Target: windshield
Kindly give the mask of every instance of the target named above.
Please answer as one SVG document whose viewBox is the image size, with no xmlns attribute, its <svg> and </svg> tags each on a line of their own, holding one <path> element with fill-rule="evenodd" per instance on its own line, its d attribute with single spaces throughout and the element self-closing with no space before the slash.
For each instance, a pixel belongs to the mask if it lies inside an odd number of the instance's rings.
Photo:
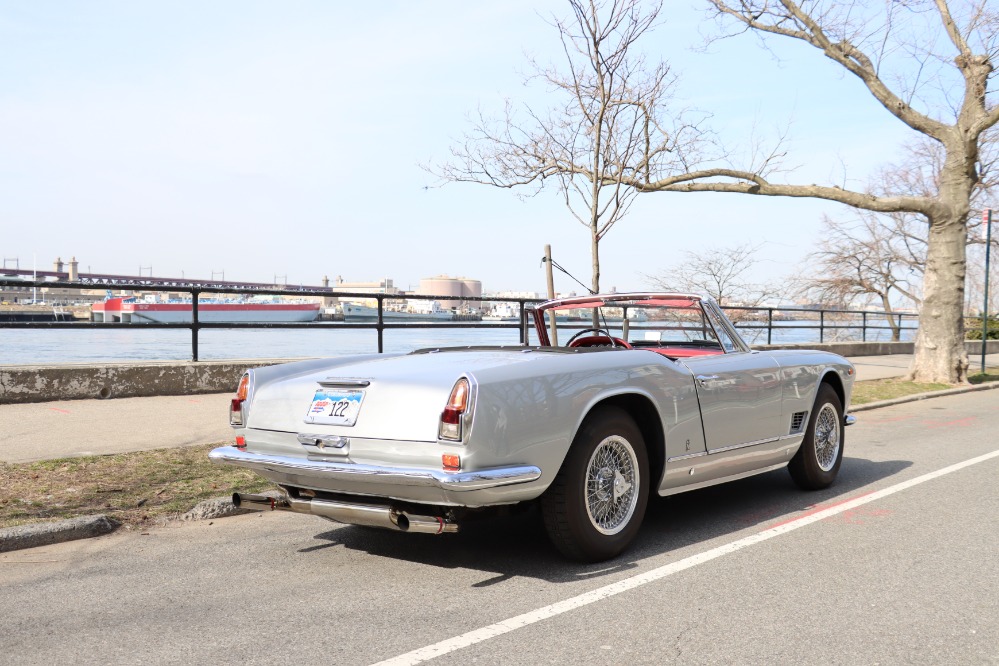
<svg viewBox="0 0 999 666">
<path fill-rule="evenodd" d="M 748 349 L 712 302 L 689 296 L 667 294 L 663 295 L 644 295 L 639 298 L 622 298 L 594 296 L 546 303 L 539 308 L 535 322 L 545 330 L 536 332 L 543 345 L 544 337 L 553 346 L 587 349 L 648 349 L 674 358 L 686 356 L 729 353 Z"/>
</svg>

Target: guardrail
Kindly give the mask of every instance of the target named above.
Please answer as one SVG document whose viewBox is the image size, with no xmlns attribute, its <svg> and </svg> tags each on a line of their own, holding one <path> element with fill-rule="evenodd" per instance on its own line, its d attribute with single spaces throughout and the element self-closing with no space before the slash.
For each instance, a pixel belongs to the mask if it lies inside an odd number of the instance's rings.
<svg viewBox="0 0 999 666">
<path fill-rule="evenodd" d="M 206 329 L 307 329 L 376 330 L 378 353 L 384 353 L 384 331 L 395 329 L 471 328 L 508 329 L 518 328 L 520 344 L 525 344 L 527 337 L 527 304 L 541 302 L 541 299 L 483 297 L 468 299 L 444 295 L 400 295 L 369 293 L 288 289 L 256 289 L 244 292 L 222 287 L 194 287 L 174 286 L 164 287 L 151 285 L 141 287 L 141 291 L 180 293 L 190 294 L 192 298 L 192 321 L 179 323 L 68 321 L 33 322 L 0 322 L 0 328 L 23 329 L 127 328 L 132 329 L 189 329 L 191 333 L 192 361 L 199 361 L 199 331 Z M 199 319 L 199 297 L 204 294 L 242 294 L 334 298 L 342 300 L 377 300 L 377 320 L 372 322 L 315 321 L 311 322 L 206 322 Z M 461 321 L 413 322 L 385 322 L 385 301 L 422 300 L 435 301 L 472 300 L 476 302 L 502 302 L 518 304 L 519 322 L 506 323 L 502 322 L 488 323 Z M 12 287 L 90 290 L 94 285 L 65 282 L 10 280 L 0 280 L 0 287 Z"/>
<path fill-rule="evenodd" d="M 136 323 L 77 321 L 22 322 L 0 321 L 0 329 L 72 329 L 76 328 L 187 329 L 191 331 L 191 356 L 193 361 L 199 361 L 199 331 L 207 329 L 305 329 L 376 330 L 378 353 L 384 353 L 384 332 L 395 329 L 518 329 L 520 344 L 526 344 L 531 323 L 528 317 L 528 307 L 541 299 L 482 297 L 468 300 L 491 303 L 512 303 L 517 304 L 518 322 L 447 321 L 399 322 L 386 321 L 385 301 L 418 300 L 464 300 L 454 296 L 440 295 L 396 295 L 309 289 L 256 288 L 251 291 L 234 291 L 231 287 L 185 286 L 174 284 L 169 286 L 143 285 L 141 291 L 191 294 L 192 301 L 192 321 L 175 323 Z M 342 300 L 375 300 L 377 304 L 377 319 L 371 322 L 319 321 L 303 323 L 269 322 L 204 322 L 199 317 L 198 299 L 205 294 L 242 294 L 336 298 Z M 858 330 L 860 340 L 866 342 L 871 331 L 894 330 L 886 318 L 891 317 L 900 331 L 915 331 L 919 320 L 916 314 L 804 308 L 744 307 L 722 306 L 731 314 L 737 328 L 753 343 L 765 330 L 767 344 L 773 344 L 774 331 L 817 330 L 819 342 L 826 342 L 829 335 L 848 330 Z M 0 287 L 67 289 L 85 290 L 94 289 L 94 284 L 84 283 L 0 279 Z"/>
<path fill-rule="evenodd" d="M 735 327 L 741 331 L 767 330 L 767 344 L 772 344 L 773 332 L 775 328 L 786 330 L 799 329 L 818 330 L 820 343 L 826 342 L 826 331 L 860 330 L 860 341 L 867 342 L 868 331 L 888 330 L 893 332 L 897 329 L 901 335 L 905 331 L 914 331 L 918 329 L 918 315 L 911 313 L 892 313 L 877 311 L 827 309 L 722 306 L 723 310 L 734 312 L 744 312 L 761 313 L 756 317 L 743 320 L 736 316 Z M 789 321 L 800 322 L 809 320 L 787 318 L 789 313 L 802 314 L 818 313 L 818 324 L 775 324 L 774 313 L 779 315 L 777 322 Z M 884 321 L 884 325 L 876 325 L 869 322 L 880 320 Z M 889 318 L 895 322 L 896 327 L 888 323 Z M 762 313 L 766 313 L 765 323 L 762 319 Z M 906 327 L 906 323 L 913 324 Z"/>
</svg>

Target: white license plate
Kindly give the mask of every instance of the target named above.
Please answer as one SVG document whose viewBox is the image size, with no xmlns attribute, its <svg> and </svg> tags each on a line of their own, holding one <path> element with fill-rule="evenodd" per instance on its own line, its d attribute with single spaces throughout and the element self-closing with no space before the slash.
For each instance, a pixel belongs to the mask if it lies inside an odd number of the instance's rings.
<svg viewBox="0 0 999 666">
<path fill-rule="evenodd" d="M 357 419 L 364 396 L 364 390 L 352 390 L 320 389 L 315 392 L 309 411 L 304 420 L 308 423 L 353 426 Z"/>
</svg>

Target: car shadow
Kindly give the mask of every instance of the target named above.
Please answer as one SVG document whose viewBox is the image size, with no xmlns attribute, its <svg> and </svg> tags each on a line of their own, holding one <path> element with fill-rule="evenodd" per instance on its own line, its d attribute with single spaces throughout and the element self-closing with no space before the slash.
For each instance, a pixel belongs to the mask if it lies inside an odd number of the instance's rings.
<svg viewBox="0 0 999 666">
<path fill-rule="evenodd" d="M 807 510 L 847 499 L 868 484 L 896 475 L 913 464 L 909 461 L 875 461 L 846 457 L 835 485 L 822 491 L 801 491 L 783 469 L 712 487 L 667 497 L 651 497 L 640 534 L 625 553 L 610 561 L 594 564 L 583 564 L 564 559 L 547 539 L 539 510 L 535 506 L 518 514 L 468 522 L 457 535 L 408 534 L 380 529 L 343 525 L 314 535 L 321 543 L 299 549 L 299 555 L 315 556 L 337 545 L 379 556 L 448 569 L 459 568 L 482 571 L 485 576 L 470 587 L 488 587 L 518 577 L 561 583 L 597 578 L 639 567 L 642 560 L 756 527 L 764 529 Z"/>
</svg>

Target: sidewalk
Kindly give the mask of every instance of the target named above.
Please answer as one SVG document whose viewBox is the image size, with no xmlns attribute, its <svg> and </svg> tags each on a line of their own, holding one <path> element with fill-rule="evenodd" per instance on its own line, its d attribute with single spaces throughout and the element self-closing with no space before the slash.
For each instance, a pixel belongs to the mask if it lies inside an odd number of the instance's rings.
<svg viewBox="0 0 999 666">
<path fill-rule="evenodd" d="M 0 461 L 10 463 L 74 456 L 107 454 L 229 441 L 233 435 L 228 423 L 227 409 L 231 393 L 184 396 L 168 396 L 0 405 Z M 904 376 L 911 362 L 911 355 L 852 357 L 859 381 Z M 981 362 L 981 356 L 971 356 L 971 372 L 977 372 Z M 999 366 L 999 353 L 986 356 L 989 366 Z"/>
<path fill-rule="evenodd" d="M 83 400 L 5 405 L 0 405 L 0 462 L 22 462 L 72 456 L 97 455 L 227 441 L 232 438 L 227 411 L 231 393 L 182 396 L 137 397 L 106 400 Z"/>
</svg>

